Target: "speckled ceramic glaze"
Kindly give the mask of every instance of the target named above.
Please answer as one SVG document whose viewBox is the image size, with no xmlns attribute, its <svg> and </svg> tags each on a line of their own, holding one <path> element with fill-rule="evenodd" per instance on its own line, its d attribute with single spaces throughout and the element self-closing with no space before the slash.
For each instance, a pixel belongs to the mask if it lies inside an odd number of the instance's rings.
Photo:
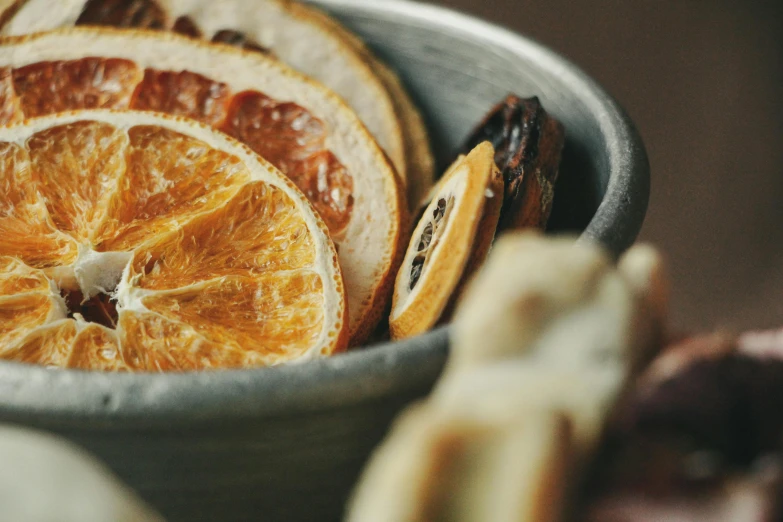
<svg viewBox="0 0 783 522">
<path fill-rule="evenodd" d="M 108 374 L 61 371 L 8 363 L 0 363 L 0 421 L 37 427 L 64 435 L 103 459 L 120 476 L 172 522 L 291 521 L 337 521 L 340 517 L 345 499 L 366 458 L 402 406 L 427 392 L 440 372 L 448 350 L 448 329 L 441 329 L 406 342 L 370 348 L 324 360 L 270 369 L 163 375 Z M 582 231 L 582 238 L 600 241 L 617 254 L 632 244 L 641 226 L 648 202 L 649 174 L 645 150 L 631 122 L 617 104 L 585 74 L 559 56 L 528 39 L 452 11 L 404 0 L 321 0 L 316 2 L 357 32 L 399 72 L 424 112 L 442 165 L 485 112 L 508 93 L 539 96 L 547 110 L 565 123 L 568 138 L 550 226 L 551 230 Z"/>
</svg>

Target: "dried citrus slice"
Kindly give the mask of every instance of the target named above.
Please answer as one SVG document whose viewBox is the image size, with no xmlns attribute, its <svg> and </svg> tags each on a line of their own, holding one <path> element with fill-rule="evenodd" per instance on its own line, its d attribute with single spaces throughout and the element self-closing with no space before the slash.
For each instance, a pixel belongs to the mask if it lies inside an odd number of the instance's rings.
<svg viewBox="0 0 783 522">
<path fill-rule="evenodd" d="M 329 16 L 309 6 L 286 0 L 102 0 L 20 0 L 0 18 L 3 35 L 17 35 L 75 25 L 98 25 L 169 30 L 190 36 L 218 41 L 274 55 L 284 62 L 322 83 L 344 98 L 355 111 L 388 154 L 402 178 L 409 186 L 409 201 L 417 203 L 433 182 L 433 160 L 426 129 L 418 110 L 394 73 L 378 60 L 358 38 Z"/>
<path fill-rule="evenodd" d="M 0 228 L 9 232 L 0 237 L 0 359 L 62 367 L 114 371 L 158 371 L 260 366 L 325 355 L 344 349 L 347 343 L 346 304 L 337 253 L 325 225 L 303 194 L 280 172 L 248 148 L 224 134 L 192 120 L 139 111 L 83 110 L 36 118 L 0 130 L 0 144 L 6 160 L 0 173 L 5 199 L 0 214 Z"/>
<path fill-rule="evenodd" d="M 333 44 L 349 46 L 371 69 L 376 78 L 382 83 L 391 100 L 398 121 L 402 129 L 404 164 L 391 153 L 390 155 L 406 185 L 409 205 L 414 210 L 425 194 L 432 188 L 434 177 L 434 161 L 428 132 L 421 114 L 397 74 L 387 65 L 376 57 L 359 37 L 330 17 L 318 10 L 303 4 L 292 2 L 288 8 L 297 24 L 308 24 L 311 32 L 315 33 L 313 38 L 329 38 L 338 40 Z M 348 89 L 340 86 L 341 78 L 329 78 L 327 70 L 322 76 L 313 75 L 325 84 L 331 87 L 351 100 Z M 302 63 L 299 69 L 309 74 L 312 67 Z M 295 55 L 288 59 L 288 63 L 294 64 Z M 339 68 L 329 69 L 339 71 Z M 379 139 L 382 145 L 384 140 Z"/>
<path fill-rule="evenodd" d="M 298 185 L 324 219 L 339 250 L 348 295 L 352 343 L 358 343 L 373 329 L 389 299 L 400 251 L 405 214 L 404 195 L 390 163 L 354 113 L 331 92 L 267 56 L 221 45 L 205 43 L 168 33 L 97 28 L 76 28 L 22 37 L 0 39 L 0 79 L 4 79 L 5 96 L 0 98 L 0 113 L 16 118 L 35 116 L 61 110 L 100 107 L 105 108 L 153 110 L 193 118 L 214 126 L 239 139 L 285 173 Z M 113 157 L 83 167 L 94 172 L 94 184 L 79 198 L 92 202 L 103 199 L 100 163 L 117 160 Z M 179 146 L 173 140 L 164 146 L 173 148 L 164 167 L 171 172 L 185 168 L 175 152 Z M 129 222 L 121 234 L 110 239 L 116 242 L 131 241 L 139 231 Z M 40 147 L 58 147 L 56 136 L 38 139 Z M 48 241 L 46 249 L 66 248 L 53 237 L 37 234 Z M 86 130 L 77 147 L 84 147 L 96 138 Z M 154 207 L 173 204 L 163 196 L 148 203 Z M 59 180 L 52 179 L 45 190 L 60 190 Z M 83 224 L 55 223 L 64 231 Z M 216 187 L 222 183 L 218 172 L 208 182 Z M 67 200 L 62 205 L 82 204 Z M 100 138 L 112 143 L 114 136 Z M 139 137 L 140 142 L 155 136 Z"/>
<path fill-rule="evenodd" d="M 494 149 L 490 143 L 486 142 L 479 145 L 465 157 L 460 158 L 447 172 L 432 191 L 432 199 L 425 209 L 414 231 L 396 280 L 389 326 L 392 338 L 396 339 L 408 337 L 422 333 L 434 326 L 450 308 L 466 279 L 484 260 L 489 250 L 498 221 L 502 201 L 503 179 L 494 161 Z"/>
</svg>

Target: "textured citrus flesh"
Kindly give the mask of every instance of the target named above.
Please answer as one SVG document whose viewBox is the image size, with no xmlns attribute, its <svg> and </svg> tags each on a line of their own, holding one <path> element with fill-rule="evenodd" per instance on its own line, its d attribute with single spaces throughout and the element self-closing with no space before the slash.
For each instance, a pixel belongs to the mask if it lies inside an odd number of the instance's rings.
<svg viewBox="0 0 783 522">
<path fill-rule="evenodd" d="M 164 371 L 268 365 L 295 359 L 317 348 L 324 355 L 340 348 L 341 323 L 330 326 L 328 341 L 319 346 L 326 319 L 323 273 L 316 268 L 316 241 L 297 205 L 285 191 L 275 185 L 254 179 L 241 159 L 197 139 L 163 127 L 143 124 L 124 128 L 89 119 L 46 128 L 17 143 L 0 142 L 0 183 L 4 192 L 0 212 L 0 358 L 52 366 L 111 371 Z M 126 267 L 116 294 L 84 297 L 73 264 L 84 253 L 127 253 Z"/>
<path fill-rule="evenodd" d="M 327 130 L 325 123 L 295 103 L 277 101 L 258 91 L 231 92 L 227 84 L 187 71 L 165 71 L 139 67 L 132 61 L 107 57 L 87 57 L 78 60 L 39 62 L 16 68 L 0 68 L 0 125 L 20 121 L 28 117 L 39 116 L 70 110 L 98 108 L 151 110 L 191 118 L 220 129 L 244 142 L 283 172 L 302 190 L 320 214 L 334 237 L 339 237 L 350 221 L 353 204 L 353 177 L 326 146 Z M 139 20 L 147 20 L 140 10 Z M 88 144 L 90 137 L 84 136 L 84 142 Z"/>
</svg>

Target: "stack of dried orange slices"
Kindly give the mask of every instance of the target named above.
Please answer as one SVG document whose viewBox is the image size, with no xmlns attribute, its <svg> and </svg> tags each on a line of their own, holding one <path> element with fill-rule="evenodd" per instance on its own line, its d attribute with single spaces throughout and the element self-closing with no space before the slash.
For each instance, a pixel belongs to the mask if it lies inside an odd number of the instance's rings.
<svg viewBox="0 0 783 522">
<path fill-rule="evenodd" d="M 434 168 L 427 132 L 420 114 L 394 72 L 374 56 L 361 40 L 325 14 L 309 6 L 289 0 L 59 0 L 14 0 L 0 14 L 0 35 L 19 35 L 77 25 L 108 26 L 143 29 L 167 30 L 202 39 L 226 43 L 273 56 L 336 92 L 350 105 L 389 156 L 408 190 L 409 201 L 416 204 L 432 185 Z"/>
<path fill-rule="evenodd" d="M 394 339 L 421 333 L 446 318 L 467 276 L 481 264 L 489 249 L 502 214 L 527 197 L 529 182 L 551 202 L 552 169 L 537 177 L 525 176 L 529 145 L 477 137 L 433 189 L 433 161 L 423 120 L 396 75 L 370 52 L 358 38 L 321 12 L 288 0 L 17 0 L 0 8 L 0 104 L 0 184 L 4 191 L 0 206 L 0 358 L 54 366 L 101 370 L 156 371 L 263 366 L 327 355 L 367 341 L 391 305 L 389 330 Z M 407 253 L 404 248 L 410 236 L 409 208 L 415 209 L 424 201 Z M 520 111 L 508 109 L 505 120 L 517 118 Z"/>
<path fill-rule="evenodd" d="M 13 33 L 86 22 L 185 31 L 190 37 L 159 31 L 89 27 L 56 30 L 0 39 L 0 124 L 3 167 L 0 254 L 2 261 L 0 309 L 0 358 L 91 369 L 168 370 L 267 365 L 331 353 L 362 342 L 371 333 L 387 307 L 407 230 L 407 200 L 403 182 L 392 163 L 426 189 L 432 162 L 421 119 L 407 96 L 393 96 L 400 82 L 352 36 L 322 14 L 288 2 L 258 2 L 252 18 L 266 21 L 250 35 L 239 31 L 249 19 L 245 2 L 167 2 L 166 10 L 151 1 L 53 2 L 17 1 L 2 15 L 3 32 Z M 339 48 L 328 66 L 307 72 L 337 88 L 351 84 L 355 92 L 342 93 L 358 115 L 338 95 L 279 61 L 278 56 L 305 70 L 321 63 L 312 52 L 303 52 L 284 30 L 275 33 L 273 56 L 251 40 L 269 33 L 271 18 L 280 20 L 318 53 L 318 41 Z M 195 34 L 240 45 L 244 48 L 194 39 Z M 222 18 L 209 12 L 218 3 L 223 7 Z M 221 20 L 232 30 L 209 26 Z M 373 86 L 374 94 L 364 94 L 365 85 Z M 361 120 L 375 130 L 378 143 Z"/>
</svg>

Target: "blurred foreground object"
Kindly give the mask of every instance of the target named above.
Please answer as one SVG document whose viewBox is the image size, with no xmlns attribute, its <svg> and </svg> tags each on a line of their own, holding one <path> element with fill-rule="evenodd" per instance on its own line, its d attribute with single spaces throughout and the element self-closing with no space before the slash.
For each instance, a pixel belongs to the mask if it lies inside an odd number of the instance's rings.
<svg viewBox="0 0 783 522">
<path fill-rule="evenodd" d="M 0 521 L 16 522 L 165 522 L 162 518 L 145 506 L 127 487 L 122 484 L 98 461 L 78 448 L 52 436 L 23 429 L 5 426 L 0 428 L 0 512 Z"/>
<path fill-rule="evenodd" d="M 780 520 L 782 486 L 781 445 L 783 441 L 783 335 L 777 331 L 736 335 L 722 332 L 685 339 L 670 346 L 650 366 L 625 400 L 607 436 L 605 451 L 583 495 L 585 506 L 577 509 L 591 522 L 642 522 L 659 520 L 693 522 L 770 522 Z"/>
<path fill-rule="evenodd" d="M 668 290 L 660 256 L 648 247 L 637 247 L 628 252 L 617 268 L 598 246 L 575 242 L 572 238 L 547 239 L 535 232 L 506 234 L 497 241 L 483 269 L 469 285 L 455 315 L 450 361 L 430 400 L 404 412 L 368 466 L 349 506 L 348 522 L 424 522 L 434 520 L 461 522 L 548 522 L 560 519 L 573 487 L 579 484 L 581 473 L 594 452 L 610 412 L 632 376 L 652 354 L 662 333 Z"/>
</svg>

